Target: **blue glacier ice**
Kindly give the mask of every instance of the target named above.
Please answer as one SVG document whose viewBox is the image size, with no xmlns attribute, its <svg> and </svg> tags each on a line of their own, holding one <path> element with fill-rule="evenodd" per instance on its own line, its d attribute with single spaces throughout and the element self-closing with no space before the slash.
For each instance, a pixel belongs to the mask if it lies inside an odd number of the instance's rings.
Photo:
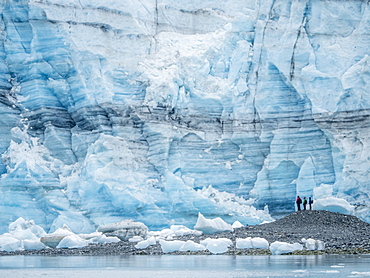
<svg viewBox="0 0 370 278">
<path fill-rule="evenodd" d="M 6 232 L 8 225 L 20 217 L 33 221 L 51 233 L 66 224 L 76 233 L 91 232 L 99 226 L 130 219 L 144 222 L 151 230 L 175 224 L 194 226 L 199 213 L 211 218 L 220 217 L 230 223 L 237 220 L 244 224 L 257 224 L 294 211 L 294 200 L 297 195 L 310 196 L 324 204 L 325 198 L 337 198 L 354 208 L 354 214 L 366 221 L 370 221 L 370 112 L 370 3 L 360 0 L 248 0 L 240 1 L 194 0 L 185 2 L 170 0 L 119 1 L 115 0 L 3 0 L 0 4 L 0 153 L 0 233 Z"/>
</svg>

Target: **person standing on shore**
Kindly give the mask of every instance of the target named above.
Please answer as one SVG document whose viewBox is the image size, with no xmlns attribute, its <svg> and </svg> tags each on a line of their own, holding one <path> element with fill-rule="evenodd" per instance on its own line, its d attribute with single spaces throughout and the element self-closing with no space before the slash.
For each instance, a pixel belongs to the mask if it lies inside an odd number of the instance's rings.
<svg viewBox="0 0 370 278">
<path fill-rule="evenodd" d="M 305 196 L 303 199 L 303 209 L 306 210 L 307 200 Z"/>
<path fill-rule="evenodd" d="M 300 197 L 298 196 L 297 195 L 296 202 L 296 203 L 298 211 L 302 210 L 301 209 L 301 205 L 302 201 Z"/>
<path fill-rule="evenodd" d="M 311 211 L 312 209 L 313 200 L 312 197 L 309 197 L 309 202 L 308 200 L 309 208 Z"/>
</svg>

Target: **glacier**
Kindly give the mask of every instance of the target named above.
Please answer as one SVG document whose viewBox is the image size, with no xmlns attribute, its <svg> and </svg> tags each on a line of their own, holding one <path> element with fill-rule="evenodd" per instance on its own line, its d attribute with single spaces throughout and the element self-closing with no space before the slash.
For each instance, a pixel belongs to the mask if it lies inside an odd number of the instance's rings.
<svg viewBox="0 0 370 278">
<path fill-rule="evenodd" d="M 369 181 L 370 177 L 370 88 L 370 3 L 362 0 L 224 0 L 189 1 L 159 0 L 122 1 L 114 0 L 5 0 L 0 3 L 0 111 L 1 115 L 0 142 L 0 233 L 6 232 L 8 225 L 20 217 L 33 221 L 51 233 L 67 224 L 74 233 L 90 233 L 98 227 L 129 219 L 142 222 L 152 229 L 178 224 L 194 226 L 199 212 L 208 217 L 221 217 L 230 223 L 237 220 L 244 224 L 258 224 L 294 211 L 295 195 L 312 196 L 316 199 L 338 198 L 354 207 L 354 214 L 366 221 L 370 221 Z"/>
</svg>

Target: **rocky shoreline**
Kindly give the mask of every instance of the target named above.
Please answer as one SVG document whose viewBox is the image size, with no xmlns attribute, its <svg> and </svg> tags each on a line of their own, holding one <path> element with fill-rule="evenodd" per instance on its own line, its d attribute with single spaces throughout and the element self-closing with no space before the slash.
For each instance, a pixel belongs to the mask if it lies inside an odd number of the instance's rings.
<svg viewBox="0 0 370 278">
<path fill-rule="evenodd" d="M 276 241 L 291 243 L 302 243 L 302 238 L 320 240 L 325 243 L 325 249 L 321 251 L 312 251 L 305 249 L 301 251 L 296 251 L 290 254 L 299 254 L 303 255 L 312 254 L 370 254 L 370 224 L 362 221 L 356 217 L 342 214 L 325 211 L 299 211 L 291 214 L 272 223 L 244 227 L 236 229 L 232 232 L 218 233 L 219 234 L 196 236 L 186 236 L 175 238 L 179 240 L 191 240 L 198 242 L 206 238 L 229 238 L 235 245 L 222 255 L 269 255 L 272 253 L 267 249 L 236 249 L 235 244 L 236 238 L 257 237 L 265 238 L 270 244 Z M 19 255 L 69 256 L 84 255 L 92 256 L 107 255 L 164 255 L 158 243 L 145 249 L 139 249 L 135 248 L 136 243 L 126 242 L 121 241 L 117 243 L 99 244 L 92 244 L 86 247 L 73 249 L 59 248 L 51 248 L 40 250 L 34 250 L 7 252 L 1 251 L 0 256 Z M 175 252 L 166 254 L 181 255 L 211 255 L 210 251 L 199 251 L 195 252 Z"/>
</svg>

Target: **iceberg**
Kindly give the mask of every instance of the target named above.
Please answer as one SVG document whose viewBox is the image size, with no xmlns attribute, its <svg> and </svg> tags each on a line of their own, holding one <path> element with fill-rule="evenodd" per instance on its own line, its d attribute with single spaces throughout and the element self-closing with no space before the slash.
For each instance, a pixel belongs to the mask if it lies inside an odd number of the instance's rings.
<svg viewBox="0 0 370 278">
<path fill-rule="evenodd" d="M 57 229 L 55 232 L 48 234 L 45 235 L 40 238 L 40 241 L 47 246 L 53 248 L 57 247 L 59 244 L 65 237 L 70 236 L 75 236 L 75 235 L 66 225 L 61 228 Z"/>
<path fill-rule="evenodd" d="M 138 242 L 135 246 L 135 248 L 140 249 L 144 249 L 148 247 L 149 246 L 158 244 L 157 243 L 157 242 L 156 238 L 152 236 L 153 237 L 150 237 L 145 240 Z"/>
<path fill-rule="evenodd" d="M 341 205 L 366 221 L 370 221 L 369 181 L 370 137 L 369 130 L 370 104 L 369 27 L 370 9 L 367 1 L 291 0 L 257 1 L 206 1 L 194 0 L 183 2 L 172 0 L 143 1 L 31 0 L 5 0 L 0 3 L 0 188 L 0 234 L 7 232 L 8 225 L 21 217 L 27 221 L 33 220 L 49 234 L 67 225 L 74 234 L 93 233 L 100 226 L 110 225 L 128 219 L 143 223 L 152 230 L 167 228 L 176 223 L 190 229 L 200 213 L 209 220 L 221 217 L 227 224 L 239 221 L 245 225 L 256 225 L 293 212 L 295 196 L 314 196 L 316 208 L 338 210 L 338 207 L 320 206 L 320 196 L 315 197 L 315 189 L 327 184 L 331 189 L 329 196 L 345 201 L 352 207 Z"/>
<path fill-rule="evenodd" d="M 271 244 L 270 247 L 269 247 L 272 254 L 273 255 L 279 255 L 293 252 L 299 250 L 303 250 L 303 246 L 301 244 L 297 243 L 293 243 L 293 244 L 282 242 L 276 241 Z"/>
<path fill-rule="evenodd" d="M 229 231 L 233 231 L 234 230 L 232 226 L 219 217 L 218 217 L 214 219 L 207 219 L 200 213 L 199 213 L 197 222 L 196 223 L 194 227 L 194 229 L 202 232 L 205 234 L 211 234 Z"/>
<path fill-rule="evenodd" d="M 56 247 L 57 248 L 81 248 L 87 246 L 91 243 L 91 241 L 83 239 L 77 235 L 69 235 L 67 236 L 66 236 L 60 241 Z"/>
<path fill-rule="evenodd" d="M 205 239 L 200 241 L 200 244 L 204 246 L 205 246 L 206 250 L 210 251 L 213 254 L 221 254 L 227 252 L 229 249 L 229 247 L 233 246 L 233 242 L 230 239 L 226 238 L 207 238 Z"/>
<path fill-rule="evenodd" d="M 221 254 L 227 252 L 230 246 L 234 245 L 233 244 L 231 240 L 226 238 L 208 238 L 204 240 L 199 241 L 201 242 L 199 243 L 204 246 L 205 246 L 206 250 L 210 251 L 213 254 Z"/>
<path fill-rule="evenodd" d="M 206 247 L 203 245 L 195 242 L 191 240 L 187 240 L 179 249 L 180 252 L 195 251 L 202 251 L 206 250 Z"/>
<path fill-rule="evenodd" d="M 325 244 L 324 242 L 320 240 L 316 240 L 311 238 L 307 239 L 303 238 L 302 241 L 305 245 L 305 247 L 309 250 L 319 250 L 319 251 L 324 249 L 325 248 Z"/>
<path fill-rule="evenodd" d="M 159 242 L 161 246 L 163 253 L 168 253 L 178 251 L 185 243 L 185 241 L 178 240 L 168 241 L 160 239 Z"/>
<path fill-rule="evenodd" d="M 237 238 L 236 241 L 236 248 L 241 249 L 253 248 L 258 249 L 269 249 L 269 244 L 267 240 L 263 238 L 256 237 L 254 238 L 248 237 L 246 238 Z"/>
</svg>

